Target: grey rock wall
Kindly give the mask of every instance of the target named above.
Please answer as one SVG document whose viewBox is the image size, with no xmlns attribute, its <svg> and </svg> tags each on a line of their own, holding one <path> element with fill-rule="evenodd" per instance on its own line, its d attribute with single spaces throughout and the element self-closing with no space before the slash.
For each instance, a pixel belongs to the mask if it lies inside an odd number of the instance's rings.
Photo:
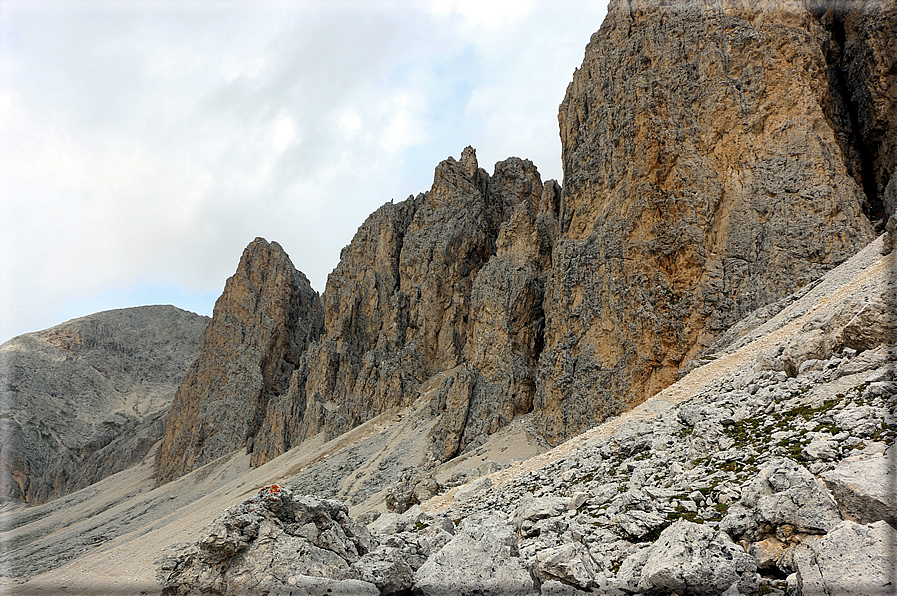
<svg viewBox="0 0 897 596">
<path fill-rule="evenodd" d="M 24 334 L 0 345 L 0 496 L 38 504 L 72 492 L 139 462 L 164 433 L 165 415 L 186 372 L 199 353 L 199 340 L 210 319 L 169 306 L 149 306 L 103 312 L 74 320 L 40 332 Z"/>
</svg>

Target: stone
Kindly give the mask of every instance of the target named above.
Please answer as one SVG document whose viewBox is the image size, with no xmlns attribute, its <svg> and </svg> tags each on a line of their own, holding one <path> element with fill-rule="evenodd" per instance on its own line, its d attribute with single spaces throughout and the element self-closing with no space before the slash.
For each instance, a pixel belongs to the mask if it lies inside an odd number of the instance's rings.
<svg viewBox="0 0 897 596">
<path fill-rule="evenodd" d="M 750 544 L 749 554 L 754 557 L 758 569 L 775 569 L 782 557 L 785 551 L 785 544 L 781 541 L 774 537 L 772 537 Z"/>
<path fill-rule="evenodd" d="M 387 512 L 379 516 L 372 522 L 367 525 L 368 530 L 377 534 L 395 534 L 404 531 L 408 524 L 408 520 L 401 514 L 393 512 Z"/>
<path fill-rule="evenodd" d="M 516 529 L 520 530 L 525 522 L 534 522 L 542 519 L 559 515 L 568 508 L 570 500 L 564 497 L 538 497 L 526 501 L 514 512 L 513 519 L 513 524 Z"/>
<path fill-rule="evenodd" d="M 894 465 L 893 451 L 881 456 L 846 460 L 822 475 L 822 479 L 833 495 L 844 518 L 862 524 L 869 524 L 881 520 L 897 527 L 897 496 L 894 491 L 897 475 Z"/>
<path fill-rule="evenodd" d="M 793 526 L 798 532 L 819 534 L 827 532 L 842 520 L 836 504 L 822 483 L 813 476 L 806 468 L 787 458 L 775 458 L 761 468 L 757 475 L 742 489 L 741 505 L 753 510 L 758 519 L 774 527 L 785 525 Z M 721 527 L 726 528 L 730 526 L 724 523 Z"/>
<path fill-rule="evenodd" d="M 414 589 L 427 596 L 459 595 L 463 596 L 503 594 L 530 594 L 534 592 L 534 585 L 529 573 L 522 565 L 517 554 L 516 541 L 504 517 L 498 514 L 491 514 L 474 520 L 468 519 L 463 522 L 460 532 L 453 537 L 451 541 L 434 554 L 416 571 Z"/>
<path fill-rule="evenodd" d="M 655 530 L 666 525 L 668 521 L 665 517 L 656 513 L 636 510 L 631 510 L 624 513 L 620 513 L 613 517 L 611 521 L 621 529 L 625 534 L 635 541 L 643 538 L 650 533 Z"/>
<path fill-rule="evenodd" d="M 404 470 L 397 481 L 387 488 L 385 500 L 387 510 L 391 512 L 402 513 L 434 496 L 440 488 L 433 475 L 432 471 L 427 471 L 413 468 Z"/>
<path fill-rule="evenodd" d="M 593 559 L 586 547 L 579 543 L 575 542 L 537 552 L 533 568 L 534 574 L 543 581 L 552 580 L 559 580 L 582 589 L 587 589 L 593 586 L 598 569 L 598 565 Z"/>
<path fill-rule="evenodd" d="M 461 501 L 467 500 L 473 497 L 491 487 L 492 483 L 490 477 L 482 477 L 458 489 L 455 494 L 455 499 Z"/>
<path fill-rule="evenodd" d="M 810 360 L 826 360 L 832 356 L 831 338 L 820 328 L 809 332 L 800 334 L 789 341 L 781 356 L 787 374 L 792 377 L 797 375 L 802 364 Z"/>
<path fill-rule="evenodd" d="M 346 592 L 356 588 L 361 593 L 370 593 L 369 585 L 378 594 L 377 587 L 367 582 L 351 583 L 359 580 L 359 571 L 353 565 L 371 551 L 372 541 L 364 527 L 348 517 L 345 503 L 294 494 L 288 489 L 275 484 L 262 488 L 257 496 L 231 508 L 211 524 L 197 543 L 182 553 L 173 565 L 170 561 L 159 570 L 165 593 L 171 596 L 213 592 L 244 595 L 254 594 L 263 587 L 273 590 L 286 586 L 297 586 L 312 593 L 319 588 Z M 360 569 L 390 587 L 402 574 L 400 562 L 395 561 L 392 570 L 377 564 L 389 559 L 389 554 L 381 551 L 360 563 Z"/>
<path fill-rule="evenodd" d="M 867 299 L 861 303 L 857 302 L 850 305 L 841 318 L 843 320 L 852 315 L 838 332 L 837 339 L 842 345 L 861 351 L 892 343 L 897 335 L 897 290 L 897 279 L 891 275 L 883 284 L 871 291 Z M 888 255 L 888 259 L 893 259 L 894 255 Z"/>
<path fill-rule="evenodd" d="M 386 595 L 400 593 L 411 588 L 413 584 L 413 571 L 397 548 L 382 546 L 362 556 L 362 557 L 351 565 L 356 572 L 360 580 L 375 585 L 381 594 Z"/>
<path fill-rule="evenodd" d="M 893 593 L 894 566 L 893 555 L 897 542 L 897 531 L 882 520 L 870 525 L 861 525 L 849 520 L 841 523 L 824 537 L 801 546 L 794 555 L 797 570 L 795 580 L 802 593 L 808 596 L 835 594 L 849 596 L 858 595 L 884 595 Z"/>
<path fill-rule="evenodd" d="M 741 593 L 755 593 L 757 589 L 756 564 L 753 558 L 732 542 L 726 534 L 703 525 L 680 520 L 663 531 L 655 543 L 647 549 L 647 555 L 641 569 L 638 587 L 639 591 L 659 591 L 664 593 L 721 594 L 735 584 Z"/>
<path fill-rule="evenodd" d="M 621 564 L 616 576 L 620 588 L 628 593 L 635 593 L 640 590 L 639 585 L 641 581 L 641 573 L 650 554 L 650 547 L 653 545 L 642 545 L 640 548 L 626 557 Z"/>
<path fill-rule="evenodd" d="M 285 585 L 278 585 L 273 582 L 264 587 L 269 596 L 317 596 L 323 594 L 330 596 L 379 596 L 382 592 L 372 583 L 352 579 L 346 580 L 335 580 L 327 578 L 307 576 L 299 574 L 289 577 Z M 246 594 L 256 594 L 264 586 L 257 586 Z"/>
</svg>

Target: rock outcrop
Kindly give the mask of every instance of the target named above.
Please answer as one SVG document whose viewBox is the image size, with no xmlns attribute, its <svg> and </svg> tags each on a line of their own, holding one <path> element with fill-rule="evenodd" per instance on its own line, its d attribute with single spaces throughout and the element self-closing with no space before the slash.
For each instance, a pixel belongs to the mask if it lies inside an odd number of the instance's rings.
<svg viewBox="0 0 897 596">
<path fill-rule="evenodd" d="M 148 306 L 103 312 L 77 319 L 43 331 L 17 336 L 0 347 L 0 496 L 37 504 L 68 494 L 139 462 L 163 434 L 165 416 L 180 382 L 199 352 L 199 340 L 210 319 L 170 306 Z"/>
<path fill-rule="evenodd" d="M 881 218 L 877 186 L 887 182 L 892 172 L 895 105 L 893 76 L 895 11 L 879 2 L 859 3 L 851 10 L 824 2 L 809 11 L 799 5 L 729 1 L 668 4 L 640 0 L 610 3 L 607 19 L 589 44 L 559 111 L 565 183 L 561 228 L 546 289 L 546 346 L 536 407 L 544 435 L 555 442 L 647 398 L 675 380 L 678 369 L 749 312 L 790 293 L 853 254 L 873 237 L 869 219 Z"/>
<path fill-rule="evenodd" d="M 548 265 L 560 190 L 554 181 L 543 184 L 531 161 L 512 158 L 497 164 L 491 176 L 478 166 L 474 149 L 467 147 L 458 161 L 450 157 L 436 168 L 431 190 L 401 203 L 385 205 L 368 218 L 342 253 L 340 263 L 329 277 L 324 296 L 324 330 L 321 340 L 310 347 L 284 394 L 270 401 L 253 462 L 261 464 L 320 431 L 330 439 L 389 409 L 413 403 L 420 395 L 420 386 L 432 376 L 449 371 L 432 402 L 432 414 L 441 418 L 433 432 L 433 456 L 443 461 L 509 422 L 516 414 L 531 410 L 542 331 L 542 278 Z"/>
<path fill-rule="evenodd" d="M 366 527 L 348 517 L 346 506 L 340 502 L 297 495 L 275 484 L 262 488 L 256 496 L 230 509 L 213 524 L 198 544 L 187 552 L 162 564 L 166 586 L 163 593 L 169 596 L 209 594 L 250 595 L 262 593 L 290 594 L 331 593 L 376 595 L 381 593 L 374 584 L 362 581 L 353 566 L 372 549 L 372 538 Z"/>
<path fill-rule="evenodd" d="M 244 446 L 252 450 L 256 434 L 264 420 L 269 399 L 286 391 L 303 352 L 320 334 L 323 322 L 323 312 L 319 296 L 311 287 L 306 277 L 295 269 L 280 245 L 258 238 L 245 249 L 235 275 L 228 279 L 223 293 L 216 303 L 211 322 L 202 337 L 199 356 L 190 368 L 176 394 L 167 419 L 164 438 L 156 455 L 155 468 L 158 480 L 166 482 Z"/>
</svg>

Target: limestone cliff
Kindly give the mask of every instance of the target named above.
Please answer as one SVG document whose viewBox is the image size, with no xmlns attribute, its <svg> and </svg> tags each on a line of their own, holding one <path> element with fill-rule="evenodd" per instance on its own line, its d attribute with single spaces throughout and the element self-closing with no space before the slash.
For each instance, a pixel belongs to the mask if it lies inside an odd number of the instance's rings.
<svg viewBox="0 0 897 596">
<path fill-rule="evenodd" d="M 478 166 L 474 149 L 466 148 L 459 161 L 449 157 L 436 168 L 432 190 L 397 204 L 389 203 L 370 216 L 341 255 L 340 263 L 330 276 L 324 293 L 325 331 L 321 341 L 309 349 L 285 393 L 270 403 L 253 461 L 259 465 L 319 431 L 333 437 L 393 407 L 417 400 L 420 384 L 438 372 L 452 371 L 432 406 L 434 415 L 449 410 L 435 431 L 435 456 L 448 458 L 483 432 L 493 431 L 518 413 L 530 410 L 541 334 L 541 276 L 550 259 L 550 238 L 556 216 L 559 188 L 553 181 L 544 186 L 533 163 L 515 158 L 497 163 L 492 177 Z M 467 423 L 471 410 L 479 422 Z M 473 393 L 473 386 L 482 381 L 479 391 Z"/>
<path fill-rule="evenodd" d="M 244 251 L 236 273 L 229 279 L 215 306 L 212 320 L 202 337 L 199 357 L 192 365 L 177 392 L 168 415 L 164 438 L 156 455 L 155 470 L 160 482 L 168 481 L 243 446 L 251 450 L 255 435 L 264 417 L 268 399 L 284 392 L 304 350 L 320 333 L 323 321 L 320 297 L 311 287 L 306 277 L 295 269 L 280 245 L 257 238 Z"/>
<path fill-rule="evenodd" d="M 890 118 L 897 103 L 882 88 L 894 66 L 895 11 L 827 12 L 823 4 L 809 11 L 796 4 L 739 2 L 675 3 L 665 6 L 639 0 L 611 2 L 605 23 L 587 46 L 583 65 L 575 74 L 559 111 L 565 181 L 560 231 L 546 290 L 546 347 L 542 362 L 543 379 L 536 400 L 540 429 L 550 441 L 558 441 L 639 402 L 673 382 L 679 367 L 745 314 L 792 291 L 846 259 L 873 238 L 867 215 L 880 208 L 874 185 L 888 178 L 894 136 Z"/>
<path fill-rule="evenodd" d="M 68 494 L 139 462 L 163 434 L 165 414 L 182 379 L 199 352 L 199 340 L 210 319 L 169 306 L 148 306 L 103 312 L 77 319 L 40 332 L 23 334 L 0 345 L 0 496 L 37 504 Z"/>
</svg>

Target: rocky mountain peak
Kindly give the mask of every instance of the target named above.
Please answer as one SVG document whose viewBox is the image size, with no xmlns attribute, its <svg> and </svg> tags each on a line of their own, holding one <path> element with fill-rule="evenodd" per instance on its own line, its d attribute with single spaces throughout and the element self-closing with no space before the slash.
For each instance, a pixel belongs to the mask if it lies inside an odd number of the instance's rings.
<svg viewBox="0 0 897 596">
<path fill-rule="evenodd" d="M 257 237 L 244 251 L 235 274 L 227 280 L 224 291 L 216 303 L 212 320 L 202 338 L 199 357 L 190 368 L 175 397 L 168 416 L 166 432 L 155 459 L 155 471 L 160 482 L 168 481 L 244 445 L 251 451 L 269 400 L 287 389 L 291 376 L 308 344 L 317 338 L 323 326 L 323 310 L 320 298 L 303 274 L 297 271 L 280 245 Z"/>
<path fill-rule="evenodd" d="M 462 152 L 460 162 L 461 166 L 469 178 L 474 178 L 479 170 L 475 149 L 468 145 Z"/>
<path fill-rule="evenodd" d="M 477 359 L 491 374 L 508 365 L 506 356 L 514 350 L 525 352 L 527 395 L 531 395 L 540 326 L 527 324 L 540 318 L 541 285 L 534 281 L 548 261 L 552 234 L 547 223 L 560 188 L 552 181 L 547 185 L 553 190 L 546 194 L 538 171 L 530 161 L 514 158 L 497 163 L 491 176 L 478 165 L 474 148 L 466 147 L 459 161 L 451 157 L 437 165 L 431 190 L 401 203 L 384 205 L 363 223 L 330 276 L 324 296 L 325 330 L 320 342 L 309 349 L 294 386 L 271 406 L 265 428 L 278 429 L 265 449 L 267 459 L 321 431 L 331 438 L 387 410 L 416 402 L 426 380 L 450 370 L 466 379 L 465 364 L 490 324 L 504 329 L 502 343 L 489 347 L 493 355 L 487 364 L 483 344 Z M 441 458 L 452 456 L 480 431 L 471 429 L 465 443 L 457 432 L 466 426 L 467 410 L 460 406 L 445 414 L 446 424 L 434 430 L 434 455 Z M 479 408 L 494 409 L 492 414 L 482 411 L 487 428 L 497 428 L 531 406 L 531 397 L 520 398 L 514 390 L 507 398 L 518 405 L 490 404 L 485 395 Z M 440 393 L 432 405 L 434 413 L 446 411 L 446 394 Z M 514 280 L 504 273 L 512 261 L 521 271 Z M 480 304 L 485 299 L 497 303 L 486 318 Z M 519 329 L 511 330 L 510 316 L 518 316 Z M 519 294 L 504 295 L 515 284 L 521 286 Z"/>
<path fill-rule="evenodd" d="M 553 443 L 609 414 L 625 410 L 675 381 L 680 368 L 747 313 L 797 289 L 849 257 L 872 239 L 875 197 L 857 164 L 889 145 L 885 137 L 861 134 L 866 127 L 892 131 L 888 118 L 895 101 L 883 92 L 882 78 L 897 58 L 871 31 L 894 30 L 895 13 L 863 8 L 838 12 L 828 5 L 813 12 L 798 4 L 727 2 L 661 4 L 638 1 L 612 3 L 602 29 L 592 37 L 559 110 L 565 183 L 560 238 L 555 245 L 552 270 L 546 284 L 546 351 L 536 406 L 540 431 Z M 819 21 L 855 19 L 867 24 L 853 28 L 849 43 Z M 835 60 L 828 48 L 840 42 L 852 47 L 853 67 Z"/>
</svg>

